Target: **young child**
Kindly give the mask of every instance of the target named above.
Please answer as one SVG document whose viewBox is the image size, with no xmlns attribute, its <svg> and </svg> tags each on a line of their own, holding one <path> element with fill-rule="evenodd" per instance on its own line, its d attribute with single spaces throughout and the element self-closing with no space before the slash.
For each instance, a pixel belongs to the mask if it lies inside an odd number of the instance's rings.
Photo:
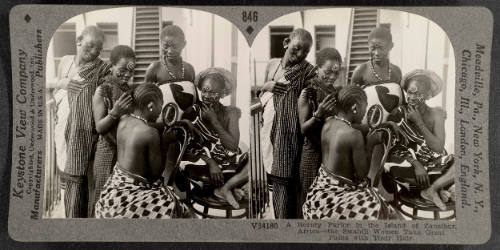
<svg viewBox="0 0 500 250">
<path fill-rule="evenodd" d="M 308 81 L 316 76 L 316 72 L 315 67 L 305 60 L 312 44 L 312 36 L 308 31 L 299 28 L 294 30 L 283 42 L 283 45 L 286 50 L 282 59 L 274 59 L 270 61 L 266 71 L 266 82 L 263 87 L 262 92 L 273 92 L 273 104 L 275 112 L 270 137 L 273 148 L 273 157 L 272 168 L 270 177 L 273 185 L 273 206 L 276 219 L 293 218 L 297 218 L 297 206 L 298 202 L 297 198 L 297 180 L 301 150 L 303 139 L 300 129 L 297 108 L 297 100 L 301 92 L 307 85 Z"/>
<path fill-rule="evenodd" d="M 376 220 L 383 214 L 396 214 L 395 210 L 386 206 L 373 188 L 369 187 L 367 176 L 369 168 L 369 155 L 366 150 L 363 134 L 351 125 L 360 123 L 366 110 L 367 100 L 365 92 L 359 86 L 346 86 L 338 94 L 338 114 L 326 120 L 321 133 L 321 141 L 322 161 L 318 176 L 310 188 L 306 201 L 303 206 L 303 214 L 305 219 L 367 219 Z"/>
<path fill-rule="evenodd" d="M 116 161 L 116 128 L 121 116 L 127 113 L 132 103 L 132 97 L 126 92 L 130 89 L 129 81 L 133 74 L 135 66 L 135 53 L 130 47 L 123 45 L 118 45 L 112 49 L 110 56 L 111 70 L 111 75 L 107 76 L 104 83 L 97 88 L 93 98 L 93 112 L 96 130 L 99 134 L 99 138 L 97 143 L 93 168 L 93 176 L 95 181 L 94 192 L 90 203 L 89 212 L 89 216 L 93 218 L 95 204 L 107 179 L 111 174 Z"/>
<path fill-rule="evenodd" d="M 135 88 L 132 95 L 134 102 L 133 109 L 129 116 L 122 117 L 117 130 L 117 161 L 112 175 L 108 180 L 96 205 L 96 218 L 187 218 L 192 216 L 187 206 L 179 202 L 177 197 L 171 189 L 163 184 L 162 174 L 165 167 L 164 148 L 158 130 L 149 125 L 155 122 L 161 112 L 162 106 L 162 93 L 158 87 L 150 83 L 144 83 Z"/>
</svg>

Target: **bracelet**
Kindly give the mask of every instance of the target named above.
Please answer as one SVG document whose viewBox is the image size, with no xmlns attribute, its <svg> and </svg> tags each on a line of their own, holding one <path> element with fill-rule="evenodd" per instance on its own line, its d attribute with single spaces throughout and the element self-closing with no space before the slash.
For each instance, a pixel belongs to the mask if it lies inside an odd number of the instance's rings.
<svg viewBox="0 0 500 250">
<path fill-rule="evenodd" d="M 111 113 L 108 113 L 108 116 L 112 119 L 116 121 L 117 119 L 118 121 L 118 117 L 115 115 Z"/>
<path fill-rule="evenodd" d="M 412 166 L 414 162 L 418 160 L 414 158 L 410 158 L 409 161 L 407 158 L 408 163 L 409 162 Z"/>
<path fill-rule="evenodd" d="M 322 119 L 317 116 L 316 112 L 312 114 L 314 115 L 312 117 L 316 120 L 321 122 L 324 120 Z"/>
</svg>

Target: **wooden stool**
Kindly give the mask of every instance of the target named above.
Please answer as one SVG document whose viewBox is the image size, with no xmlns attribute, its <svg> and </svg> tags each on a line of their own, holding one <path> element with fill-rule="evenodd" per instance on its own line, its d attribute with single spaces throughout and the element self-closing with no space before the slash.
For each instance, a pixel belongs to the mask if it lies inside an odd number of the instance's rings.
<svg viewBox="0 0 500 250">
<path fill-rule="evenodd" d="M 204 218 L 220 219 L 224 218 L 233 219 L 247 218 L 248 214 L 248 200 L 243 200 L 240 204 L 240 209 L 236 209 L 227 202 L 218 200 L 213 194 L 213 189 L 200 189 L 199 187 L 195 187 L 188 192 L 188 200 L 190 201 L 190 205 L 194 212 Z M 221 216 L 209 214 L 209 209 L 216 209 L 225 211 L 225 216 Z M 242 214 L 233 216 L 233 211 L 245 209 L 245 210 Z M 195 203 L 203 207 L 203 212 L 195 208 Z"/>
<path fill-rule="evenodd" d="M 433 213 L 433 219 L 438 220 L 438 219 L 447 220 L 452 220 L 456 218 L 455 202 L 450 200 L 445 204 L 447 209 L 443 211 L 436 206 L 432 202 L 425 199 L 420 196 L 420 191 L 416 190 L 416 191 L 411 192 L 404 188 L 400 188 L 400 190 L 394 193 L 394 202 L 398 210 L 404 215 L 411 218 L 413 220 L 432 219 L 427 217 L 418 216 L 418 211 L 428 211 Z M 441 218 L 440 212 L 452 211 L 451 215 Z M 409 213 L 403 210 L 403 205 L 411 209 L 413 213 Z"/>
</svg>

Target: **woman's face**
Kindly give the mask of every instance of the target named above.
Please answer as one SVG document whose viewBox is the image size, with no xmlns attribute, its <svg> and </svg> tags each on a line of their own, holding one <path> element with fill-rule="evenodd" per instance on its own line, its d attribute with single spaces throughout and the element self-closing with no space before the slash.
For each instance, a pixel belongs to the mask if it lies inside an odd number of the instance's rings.
<svg viewBox="0 0 500 250">
<path fill-rule="evenodd" d="M 101 51 L 102 51 L 103 42 L 103 38 L 102 37 L 92 33 L 85 35 L 77 44 L 78 49 L 78 53 L 83 61 L 86 62 L 90 62 L 92 61 L 99 56 Z"/>
<path fill-rule="evenodd" d="M 322 81 L 323 82 L 328 84 L 326 85 L 333 85 L 337 78 L 338 78 L 340 71 L 340 62 L 336 60 L 326 60 L 321 67 L 318 68 L 318 70 L 319 76 Z"/>
<path fill-rule="evenodd" d="M 202 102 L 210 106 L 214 104 L 219 102 L 219 100 L 223 97 L 224 93 L 224 83 L 222 83 L 212 78 L 207 78 L 202 82 L 201 86 L 201 90 L 200 88 Z"/>
<path fill-rule="evenodd" d="M 412 105 L 413 106 L 418 106 L 423 103 L 425 102 L 426 97 L 425 93 L 427 93 L 427 85 L 424 83 L 415 79 L 411 79 L 407 87 L 407 98 L 408 104 Z"/>
<path fill-rule="evenodd" d="M 367 107 L 367 103 L 368 102 L 364 101 L 360 103 L 357 103 L 356 106 L 356 111 L 358 111 L 354 115 L 353 123 L 358 124 L 360 124 L 362 121 L 365 115 Z"/>
<path fill-rule="evenodd" d="M 303 61 L 307 56 L 309 52 L 311 46 L 311 42 L 307 39 L 301 37 L 297 35 L 292 39 L 290 41 L 287 45 L 287 47 L 285 53 L 288 57 L 288 59 L 291 65 L 294 65 Z"/>
<path fill-rule="evenodd" d="M 181 53 L 183 49 L 185 46 L 185 41 L 178 37 L 172 36 L 164 36 L 162 40 L 161 45 L 162 53 L 165 60 L 169 60 L 169 61 L 178 59 L 181 57 Z"/>
<path fill-rule="evenodd" d="M 122 81 L 122 83 L 128 83 L 130 79 L 133 75 L 133 73 L 135 66 L 135 59 L 131 58 L 120 58 L 120 59 L 116 64 L 112 66 L 112 75 L 116 77 Z"/>
</svg>

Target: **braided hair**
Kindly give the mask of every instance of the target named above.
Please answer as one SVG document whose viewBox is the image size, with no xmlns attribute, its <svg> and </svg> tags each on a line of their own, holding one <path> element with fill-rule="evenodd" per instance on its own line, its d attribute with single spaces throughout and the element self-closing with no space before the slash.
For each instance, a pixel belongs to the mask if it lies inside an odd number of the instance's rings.
<svg viewBox="0 0 500 250">
<path fill-rule="evenodd" d="M 130 93 L 134 102 L 134 103 L 135 108 L 142 109 L 140 110 L 146 109 L 148 104 L 151 102 L 158 102 L 162 101 L 163 97 L 163 95 L 159 87 L 152 83 L 141 83 L 143 84 L 138 84 L 131 86 Z"/>
<path fill-rule="evenodd" d="M 367 101 L 367 96 L 363 89 L 361 87 L 353 85 L 349 85 L 351 86 L 346 86 L 341 89 L 337 94 L 337 105 L 336 105 L 338 109 L 344 112 L 348 112 L 353 105 L 355 104 L 366 103 Z"/>
</svg>

